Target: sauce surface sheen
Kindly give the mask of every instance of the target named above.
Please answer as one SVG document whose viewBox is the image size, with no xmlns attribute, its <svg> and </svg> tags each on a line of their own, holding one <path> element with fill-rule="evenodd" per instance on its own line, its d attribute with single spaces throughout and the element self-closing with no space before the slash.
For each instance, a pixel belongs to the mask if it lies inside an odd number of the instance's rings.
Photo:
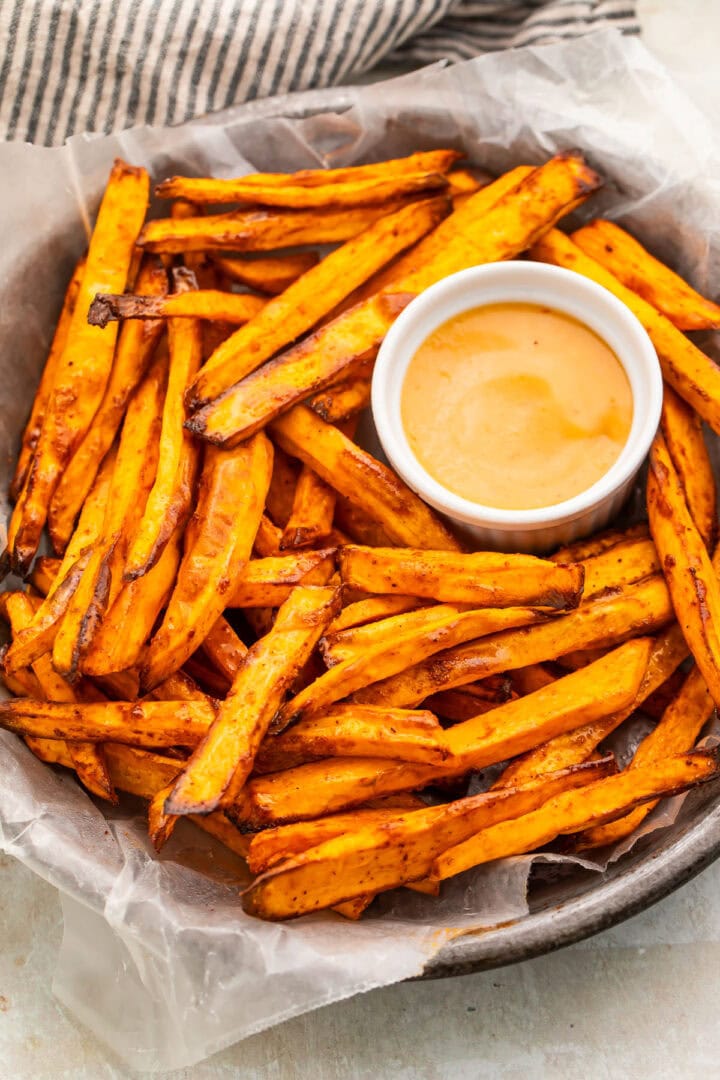
<svg viewBox="0 0 720 1080">
<path fill-rule="evenodd" d="M 500 509 L 531 509 L 554 505 L 584 491 L 608 471 L 618 457 L 629 435 L 633 413 L 632 391 L 624 369 L 611 348 L 587 326 L 561 312 L 529 303 L 503 303 L 474 308 L 451 318 L 426 339 L 410 361 L 402 389 L 401 404 L 402 423 L 413 452 L 426 471 L 447 489 L 476 503 Z"/>
</svg>

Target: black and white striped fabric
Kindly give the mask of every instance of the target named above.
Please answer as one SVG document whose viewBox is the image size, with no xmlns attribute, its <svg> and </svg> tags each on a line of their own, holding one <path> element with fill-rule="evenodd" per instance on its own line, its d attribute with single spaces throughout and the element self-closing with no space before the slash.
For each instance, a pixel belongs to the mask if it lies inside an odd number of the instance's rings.
<svg viewBox="0 0 720 1080">
<path fill-rule="evenodd" d="M 505 47 L 542 43 L 580 35 L 611 25 L 631 34 L 638 31 L 633 0 L 0 0 L 0 137 L 57 145 L 76 132 L 110 132 L 140 123 L 173 124 L 258 97 L 342 83 L 385 60 L 424 63 L 444 58 L 458 60 Z"/>
</svg>

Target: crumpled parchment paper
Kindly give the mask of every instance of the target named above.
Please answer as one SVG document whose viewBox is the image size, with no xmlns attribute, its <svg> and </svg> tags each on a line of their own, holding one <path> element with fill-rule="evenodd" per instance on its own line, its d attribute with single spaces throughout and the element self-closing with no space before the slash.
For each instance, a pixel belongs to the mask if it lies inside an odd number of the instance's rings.
<svg viewBox="0 0 720 1080">
<path fill-rule="evenodd" d="M 303 99 L 287 103 L 295 118 L 268 117 L 266 108 L 242 107 L 203 123 L 171 129 L 136 129 L 113 137 L 73 139 L 65 148 L 52 150 L 12 144 L 0 146 L 0 203 L 6 211 L 0 258 L 0 331 L 3 410 L 0 426 L 0 489 L 5 497 L 7 477 L 72 264 L 84 246 L 85 233 L 115 155 L 148 167 L 156 180 L 175 172 L 229 176 L 253 169 L 285 170 L 318 165 L 338 166 L 443 145 L 461 146 L 473 163 L 496 173 L 521 162 L 538 163 L 559 149 L 580 147 L 609 182 L 584 216 L 604 212 L 621 219 L 702 289 L 717 281 L 720 267 L 720 158 L 711 126 L 637 41 L 607 31 L 575 42 L 501 53 L 447 68 L 437 65 L 401 79 L 342 92 L 342 110 L 297 118 Z M 12 854 L 61 890 L 66 928 L 54 988 L 60 999 L 131 1067 L 150 1070 L 184 1067 L 240 1039 L 299 1013 L 421 972 L 425 963 L 452 935 L 525 915 L 531 856 L 490 865 L 446 883 L 440 901 L 399 890 L 382 898 L 361 922 L 352 924 L 331 913 L 308 917 L 280 926 L 246 917 L 237 894 L 245 879 L 241 863 L 183 821 L 159 859 L 150 851 L 141 804 L 102 811 L 69 777 L 46 768 L 11 734 L 1 731 L 0 850 Z M 680 803 L 673 801 L 657 811 L 648 828 L 674 820 Z"/>
</svg>

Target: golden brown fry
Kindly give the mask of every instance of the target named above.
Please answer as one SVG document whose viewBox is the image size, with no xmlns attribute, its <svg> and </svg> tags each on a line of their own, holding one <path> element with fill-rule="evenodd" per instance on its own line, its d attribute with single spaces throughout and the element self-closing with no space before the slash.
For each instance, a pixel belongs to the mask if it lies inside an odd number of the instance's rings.
<svg viewBox="0 0 720 1080">
<path fill-rule="evenodd" d="M 205 637 L 226 605 L 226 593 L 249 559 L 262 512 L 272 469 L 272 447 L 265 435 L 261 434 L 231 452 L 210 450 L 206 452 L 196 513 L 188 526 L 190 533 L 175 585 L 162 624 L 149 645 L 142 674 L 144 686 L 151 689 L 181 667 Z"/>
<path fill-rule="evenodd" d="M 266 514 L 262 514 L 254 545 L 254 550 L 257 556 L 264 558 L 277 556 L 280 552 L 280 544 L 282 537 L 282 530 L 275 526 Z"/>
<path fill-rule="evenodd" d="M 247 648 L 224 617 L 220 616 L 213 625 L 201 646 L 203 652 L 207 658 L 231 683 L 248 654 Z"/>
<path fill-rule="evenodd" d="M 335 243 L 350 240 L 377 221 L 390 207 L 367 206 L 348 209 L 326 210 L 271 210 L 257 209 L 183 219 L 159 219 L 147 222 L 137 241 L 146 251 L 168 254 L 185 254 L 191 252 L 264 252 L 297 245 Z M 391 204 L 393 211 L 400 209 L 404 199 Z"/>
<path fill-rule="evenodd" d="M 277 297 L 269 301 L 258 315 L 245 327 L 240 329 L 214 353 L 188 393 L 188 404 L 195 409 L 225 391 L 308 330 L 390 259 L 433 228 L 447 212 L 446 199 L 432 199 L 412 204 L 381 218 L 358 236 L 330 254 Z"/>
<path fill-rule="evenodd" d="M 679 330 L 720 329 L 720 306 L 701 296 L 685 280 L 647 252 L 640 243 L 614 222 L 603 219 L 597 219 L 572 234 L 572 239 L 585 253 L 605 267 L 624 285 L 635 292 L 669 319 Z"/>
<path fill-rule="evenodd" d="M 442 880 L 477 865 L 503 857 L 532 851 L 561 834 L 574 832 L 596 821 L 612 817 L 649 799 L 678 793 L 717 776 L 717 752 L 696 750 L 596 781 L 583 790 L 581 796 L 570 791 L 556 796 L 539 809 L 515 820 L 494 825 L 439 855 L 432 868 L 431 877 Z"/>
<path fill-rule="evenodd" d="M 156 564 L 173 533 L 182 528 L 190 512 L 199 460 L 198 448 L 183 427 L 185 416 L 183 400 L 186 389 L 199 369 L 202 359 L 202 341 L 199 323 L 195 319 L 184 320 L 171 318 L 168 325 L 169 363 L 167 387 L 163 402 L 158 461 L 153 483 L 142 513 L 131 539 L 124 567 L 124 580 L 131 581 L 144 575 Z M 193 296 L 194 277 L 187 278 L 188 271 L 175 270 L 173 274 L 177 297 Z"/>
<path fill-rule="evenodd" d="M 338 380 L 349 365 L 366 358 L 378 347 L 394 319 L 413 297 L 452 272 L 478 264 L 510 258 L 519 253 L 569 209 L 599 185 L 599 179 L 577 155 L 559 155 L 535 171 L 481 217 L 482 228 L 462 230 L 439 253 L 411 273 L 390 283 L 382 292 L 349 309 L 307 339 L 252 373 L 223 394 L 231 383 L 226 380 L 215 389 L 223 395 L 196 413 L 188 423 L 192 431 L 213 443 L 228 446 L 246 437 L 303 399 Z M 209 397 L 207 384 L 197 398 Z"/>
<path fill-rule="evenodd" d="M 223 274 L 232 281 L 266 294 L 276 295 L 282 292 L 303 274 L 316 265 L 319 260 L 315 252 L 302 252 L 302 253 L 256 258 L 251 258 L 214 256 L 213 261 Z"/>
<path fill-rule="evenodd" d="M 554 682 L 556 677 L 547 667 L 541 664 L 532 664 L 512 671 L 512 686 L 520 695 L 524 696 Z"/>
<path fill-rule="evenodd" d="M 371 382 L 370 377 L 363 375 L 357 375 L 348 378 L 314 395 L 309 402 L 311 408 L 323 419 L 329 423 L 336 424 L 355 416 L 369 406 L 370 402 Z"/>
<path fill-rule="evenodd" d="M 192 292 L 177 293 L 165 296 L 150 296 L 126 294 L 99 294 L 95 296 L 88 313 L 88 320 L 92 325 L 105 327 L 109 322 L 132 319 L 191 319 L 218 320 L 233 324 L 244 324 L 254 317 L 265 306 L 266 300 L 247 294 L 238 294 L 215 289 L 205 289 Z"/>
<path fill-rule="evenodd" d="M 360 600 L 350 604 L 342 610 L 329 626 L 324 639 L 328 640 L 334 635 L 350 628 L 357 627 L 382 619 L 429 606 L 425 603 L 412 596 L 379 596 Z"/>
<path fill-rule="evenodd" d="M 261 742 L 287 690 L 308 659 L 322 632 L 339 607 L 339 589 L 331 587 L 300 587 L 296 588 L 280 610 L 271 631 L 251 648 L 211 729 L 180 775 L 165 805 L 165 812 L 179 814 L 209 811 L 233 801 L 249 775 Z"/>
<path fill-rule="evenodd" d="M 209 703 L 202 701 L 171 702 L 146 700 L 129 702 L 110 701 L 78 704 L 56 703 L 25 699 L 0 702 L 0 725 L 17 733 L 64 740 L 99 742 L 112 741 L 149 748 L 182 745 L 194 746 L 201 741 L 215 718 L 215 711 Z"/>
<path fill-rule="evenodd" d="M 512 692 L 509 681 L 504 677 L 491 677 L 491 678 L 459 689 L 444 691 L 431 696 L 422 703 L 422 707 L 430 710 L 447 720 L 462 722 L 489 711 L 518 696 Z M 547 682 L 533 688 L 538 689 Z"/>
<path fill-rule="evenodd" d="M 657 434 L 651 449 L 647 488 L 647 503 L 651 531 L 656 545 L 679 624 L 716 703 L 720 701 L 720 583 L 703 541 L 690 515 L 679 479 L 662 436 Z"/>
<path fill-rule="evenodd" d="M 364 703 L 412 707 L 438 691 L 464 685 L 497 673 L 552 659 L 564 649 L 614 645 L 638 633 L 651 633 L 669 622 L 673 614 L 668 591 L 663 579 L 658 575 L 629 587 L 620 594 L 597 598 L 566 615 L 542 624 L 491 635 L 485 639 L 447 650 L 418 664 L 399 674 L 358 692 L 353 699 Z"/>
<path fill-rule="evenodd" d="M 441 174 L 432 172 L 417 172 L 397 175 L 371 177 L 319 185 L 263 183 L 257 173 L 249 183 L 244 178 L 224 179 L 175 177 L 158 184 L 155 193 L 164 198 L 187 197 L 199 203 L 225 204 L 237 202 L 252 205 L 302 210 L 307 209 L 332 210 L 384 204 L 398 199 L 448 187 L 447 179 Z"/>
<path fill-rule="evenodd" d="M 354 542 L 374 546 L 385 547 L 392 546 L 393 542 L 381 525 L 375 520 L 366 514 L 356 502 L 338 492 L 335 515 L 335 528 L 341 530 L 350 539 Z M 452 548 L 446 543 L 449 550 L 461 550 L 459 545 L 453 544 Z M 348 487 L 347 482 L 344 486 Z"/>
<path fill-rule="evenodd" d="M 164 328 L 162 320 L 129 323 L 120 329 L 111 371 L 102 400 L 87 432 L 60 478 L 50 504 L 47 523 L 54 549 L 63 553 L 73 532 L 73 526 L 91 489 L 101 464 L 109 451 L 124 416 L 129 399 L 144 376 Z M 167 292 L 167 277 L 164 270 L 151 259 L 142 264 L 135 287 L 141 295 L 157 296 Z"/>
<path fill-rule="evenodd" d="M 628 767 L 631 770 L 681 754 L 693 747 L 703 728 L 714 712 L 715 704 L 699 669 L 695 666 L 686 677 L 680 690 L 668 706 L 658 724 L 642 741 Z M 657 804 L 653 801 L 645 803 L 620 819 L 605 825 L 600 825 L 590 829 L 578 838 L 577 849 L 583 850 L 615 843 L 632 833 Z"/>
<path fill-rule="evenodd" d="M 700 418 L 688 404 L 666 385 L 664 389 L 661 428 L 668 450 L 684 492 L 689 512 L 708 550 L 713 551 L 717 533 L 717 503 L 714 473 L 705 442 Z"/>
<path fill-rule="evenodd" d="M 88 430 L 102 398 L 111 370 L 117 334 L 116 326 L 101 330 L 88 324 L 86 316 L 92 297 L 99 291 L 122 292 L 125 287 L 136 240 L 147 206 L 149 179 L 145 169 L 134 168 L 118 160 L 113 167 L 98 213 L 88 252 L 86 266 L 61 359 L 31 467 L 8 529 L 8 548 L 12 567 L 19 574 L 26 574 L 37 550 L 51 499 L 63 470 Z"/>
<path fill-rule="evenodd" d="M 35 561 L 32 571 L 28 578 L 28 582 L 42 597 L 46 597 L 56 579 L 61 565 L 61 559 L 46 556 L 39 556 Z"/>
<path fill-rule="evenodd" d="M 341 575 L 345 584 L 368 593 L 400 593 L 451 603 L 467 603 L 492 607 L 532 605 L 560 610 L 577 606 L 583 593 L 584 572 L 581 565 L 559 565 L 533 556 L 486 553 L 463 554 L 444 551 L 419 550 L 415 548 L 377 548 L 349 545 L 340 549 L 338 556 Z"/>
<path fill-rule="evenodd" d="M 490 608 L 460 612 L 454 609 L 449 612 L 445 607 L 438 609 L 434 622 L 422 611 L 396 617 L 411 622 L 410 626 L 389 636 L 380 635 L 378 640 L 364 649 L 361 654 L 336 664 L 293 698 L 281 711 L 276 726 L 280 728 L 297 719 L 314 715 L 337 701 L 381 680 L 388 679 L 442 650 L 488 635 L 493 635 L 503 629 L 535 623 L 546 618 L 542 611 L 528 607 Z"/>
<path fill-rule="evenodd" d="M 427 876 L 436 858 L 453 843 L 457 844 L 496 823 L 528 814 L 559 793 L 588 785 L 594 777 L 607 775 L 609 764 L 605 762 L 584 766 L 537 781 L 531 781 L 513 791 L 481 794 L 440 806 L 398 814 L 394 820 L 364 825 L 353 832 L 324 842 L 277 865 L 256 880 L 243 895 L 243 906 L 248 913 L 268 919 L 288 918 L 322 909 L 365 893 L 389 889 Z"/>
<path fill-rule="evenodd" d="M 274 443 L 273 470 L 270 487 L 267 494 L 266 505 L 267 511 L 274 524 L 280 528 L 284 528 L 292 511 L 294 492 L 299 472 L 300 464 Z"/>
<path fill-rule="evenodd" d="M 42 427 L 46 411 L 52 392 L 56 375 L 67 340 L 81 282 L 85 269 L 85 257 L 83 256 L 76 265 L 67 288 L 62 307 L 40 381 L 33 402 L 29 418 L 22 436 L 20 450 L 14 474 L 10 486 L 10 496 L 14 501 L 18 498 L 23 487 Z"/>
<path fill-rule="evenodd" d="M 389 648 L 393 646 L 398 636 L 409 631 L 418 631 L 432 629 L 467 609 L 464 605 L 433 604 L 423 607 L 415 607 L 371 621 L 366 624 L 327 634 L 321 639 L 320 646 L 324 661 L 328 668 L 345 661 L 360 658 L 365 655 L 368 648 L 382 646 Z"/>
<path fill-rule="evenodd" d="M 318 550 L 288 555 L 281 555 L 251 560 L 237 577 L 232 594 L 226 602 L 226 606 L 233 608 L 275 607 L 284 602 L 294 587 L 300 584 L 326 584 L 335 569 L 335 548 L 326 548 Z"/>
<path fill-rule="evenodd" d="M 317 758 L 337 756 L 348 757 L 385 757 L 403 761 L 441 763 L 448 758 L 449 752 L 443 742 L 443 733 L 435 716 L 426 710 L 411 711 L 339 704 L 317 717 L 296 724 L 279 736 L 268 736 L 264 741 L 255 760 L 254 773 L 274 772 Z"/>
<path fill-rule="evenodd" d="M 295 489 L 292 511 L 280 543 L 281 550 L 306 547 L 326 539 L 332 530 L 336 496 L 335 490 L 328 485 L 308 466 L 304 465 L 301 469 Z"/>
<path fill-rule="evenodd" d="M 667 319 L 638 295 L 621 284 L 609 271 L 588 256 L 568 237 L 556 229 L 548 231 L 532 248 L 530 254 L 533 259 L 571 269 L 604 286 L 627 305 L 645 327 L 657 352 L 664 378 L 697 412 L 716 432 L 720 432 L 720 368 Z"/>
<path fill-rule="evenodd" d="M 602 554 L 615 546 L 632 541 L 647 539 L 649 535 L 649 530 L 646 521 L 624 530 L 612 529 L 597 533 L 587 539 L 581 540 L 559 549 L 548 558 L 555 562 L 566 563 L 582 561 Z"/>
<path fill-rule="evenodd" d="M 273 437 L 287 453 L 299 458 L 337 491 L 346 496 L 364 513 L 381 525 L 392 541 L 427 548 L 458 551 L 461 547 L 437 515 L 410 490 L 392 471 L 354 443 L 336 427 L 326 423 L 305 406 L 299 406 L 272 424 Z"/>
<path fill-rule="evenodd" d="M 660 564 L 654 542 L 649 539 L 623 541 L 601 553 L 583 560 L 581 564 L 584 568 L 585 574 L 583 597 L 584 602 L 610 589 L 619 589 L 642 580 L 661 570 Z"/>
</svg>

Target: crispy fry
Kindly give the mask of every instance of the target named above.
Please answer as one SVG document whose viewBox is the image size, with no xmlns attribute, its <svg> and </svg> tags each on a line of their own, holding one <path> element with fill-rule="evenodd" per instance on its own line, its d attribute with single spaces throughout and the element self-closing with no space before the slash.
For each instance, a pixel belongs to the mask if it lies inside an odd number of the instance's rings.
<svg viewBox="0 0 720 1080">
<path fill-rule="evenodd" d="M 512 686 L 520 695 L 524 696 L 554 682 L 556 677 L 547 667 L 541 664 L 532 664 L 512 671 Z"/>
<path fill-rule="evenodd" d="M 426 710 L 416 711 L 377 708 L 369 706 L 337 705 L 318 717 L 296 724 L 280 735 L 266 737 L 255 760 L 254 771 L 258 773 L 274 772 L 317 758 L 337 756 L 348 757 L 386 757 L 398 760 L 440 763 L 448 758 L 449 752 L 442 740 L 443 734 L 436 717 Z"/>
<path fill-rule="evenodd" d="M 539 781 L 531 781 L 512 792 L 488 793 L 458 800 L 451 804 L 398 814 L 394 820 L 362 826 L 352 833 L 328 840 L 279 864 L 257 879 L 243 895 L 243 906 L 248 913 L 271 919 L 287 918 L 322 909 L 365 893 L 385 890 L 427 876 L 436 858 L 453 843 L 457 844 L 496 823 L 528 814 L 558 794 L 588 784 L 594 777 L 607 775 L 608 762 L 580 767 Z"/>
<path fill-rule="evenodd" d="M 309 402 L 311 408 L 323 419 L 329 423 L 336 424 L 355 416 L 370 405 L 371 382 L 369 377 L 362 375 L 349 377 L 314 395 Z"/>
<path fill-rule="evenodd" d="M 28 477 L 15 509 L 8 533 L 8 548 L 12 567 L 19 574 L 26 574 L 37 551 L 49 504 L 63 470 L 90 426 L 101 400 L 111 370 L 118 327 L 102 330 L 88 325 L 86 317 L 91 298 L 99 291 L 122 292 L 125 287 L 136 240 L 147 206 L 149 179 L 144 169 L 133 168 L 118 160 L 114 166 L 99 209 L 88 252 L 86 266 L 52 392 Z"/>
<path fill-rule="evenodd" d="M 392 647 L 400 634 L 410 631 L 421 631 L 425 629 L 432 629 L 465 610 L 465 605 L 433 604 L 419 608 L 415 607 L 384 618 L 376 619 L 366 624 L 327 634 L 321 639 L 320 646 L 324 661 L 328 668 L 345 661 L 362 657 L 368 648 L 377 646 Z"/>
<path fill-rule="evenodd" d="M 557 795 L 536 811 L 512 821 L 494 825 L 439 855 L 432 868 L 431 877 L 442 880 L 477 865 L 499 858 L 531 851 L 561 834 L 574 832 L 598 820 L 606 819 L 655 797 L 675 794 L 712 779 L 717 775 L 717 752 L 697 750 L 691 753 L 676 756 L 596 781 L 583 790 L 581 797 L 572 791 Z"/>
<path fill-rule="evenodd" d="M 717 507 L 715 478 L 704 438 L 700 419 L 688 404 L 666 385 L 664 389 L 661 428 L 668 450 L 684 492 L 689 512 L 708 550 L 712 553 L 717 535 Z"/>
<path fill-rule="evenodd" d="M 318 255 L 313 252 L 302 252 L 296 254 L 251 258 L 214 256 L 213 261 L 223 274 L 232 281 L 266 294 L 275 295 L 281 293 L 302 275 L 318 263 Z"/>
<path fill-rule="evenodd" d="M 237 577 L 231 597 L 226 601 L 228 607 L 252 608 L 277 606 L 285 601 L 294 587 L 300 584 L 326 584 L 335 568 L 335 548 L 325 548 L 318 550 L 289 555 L 281 555 L 251 560 Z"/>
<path fill-rule="evenodd" d="M 659 572 L 661 568 L 654 542 L 650 539 L 621 542 L 599 554 L 590 557 L 582 561 L 585 574 L 583 602 L 610 589 L 619 589 L 642 580 L 655 573 Z"/>
<path fill-rule="evenodd" d="M 186 318 L 191 319 L 218 320 L 233 324 L 244 324 L 254 317 L 265 305 L 266 301 L 250 294 L 238 294 L 215 289 L 206 289 L 163 296 L 96 294 L 88 313 L 88 320 L 91 325 L 103 327 L 113 321 L 140 319 L 145 320 Z"/>
<path fill-rule="evenodd" d="M 594 534 L 590 538 L 581 540 L 559 549 L 549 557 L 551 561 L 565 563 L 582 561 L 602 554 L 617 545 L 636 540 L 648 539 L 649 531 L 646 521 L 624 530 L 613 529 Z"/>
<path fill-rule="evenodd" d="M 332 587 L 301 587 L 296 588 L 280 610 L 271 631 L 251 648 L 233 683 L 231 690 L 206 738 L 185 767 L 165 804 L 166 813 L 207 812 L 234 800 L 250 772 L 261 742 L 287 690 L 308 659 L 322 632 L 339 607 L 339 590 Z"/>
<path fill-rule="evenodd" d="M 382 527 L 392 541 L 416 546 L 458 551 L 461 547 L 437 515 L 412 492 L 392 471 L 354 443 L 337 428 L 326 423 L 305 406 L 298 406 L 272 425 L 273 436 L 282 448 L 308 465 L 327 483 L 349 499 Z"/>
<path fill-rule="evenodd" d="M 488 553 L 465 554 L 409 548 L 374 548 L 358 546 L 345 546 L 339 550 L 339 565 L 343 583 L 369 593 L 400 593 L 452 603 L 468 603 L 493 607 L 513 606 L 526 604 L 561 610 L 578 606 L 583 590 L 584 571 L 579 564 L 564 566 L 531 556 Z"/>
<path fill-rule="evenodd" d="M 630 587 L 618 595 L 599 598 L 566 615 L 543 624 L 507 631 L 445 651 L 418 664 L 397 675 L 358 692 L 353 699 L 368 704 L 382 704 L 403 707 L 414 706 L 434 693 L 466 684 L 491 675 L 551 659 L 564 649 L 612 645 L 640 633 L 650 633 L 668 623 L 673 616 L 669 593 L 662 578 L 658 575 Z"/>
<path fill-rule="evenodd" d="M 149 748 L 182 745 L 194 746 L 204 737 L 215 718 L 215 711 L 209 703 L 202 701 L 169 702 L 165 701 L 102 702 L 86 704 L 53 703 L 26 699 L 0 702 L 0 725 L 17 733 L 49 738 L 96 742 L 112 741 Z"/>
<path fill-rule="evenodd" d="M 657 435 L 652 445 L 647 485 L 647 498 L 650 526 L 679 623 L 700 670 L 716 703 L 720 701 L 720 583 L 702 539 L 690 515 L 679 479 L 662 436 Z"/>
<path fill-rule="evenodd" d="M 503 677 L 490 677 L 492 678 L 459 689 L 445 691 L 431 696 L 422 703 L 422 708 L 429 709 L 443 718 L 455 722 L 463 722 L 491 710 L 513 698 L 513 694 L 508 680 Z"/>
<path fill-rule="evenodd" d="M 230 179 L 193 178 L 175 177 L 158 184 L 156 194 L 163 198 L 188 197 L 199 203 L 225 204 L 237 202 L 250 205 L 296 209 L 335 210 L 339 208 L 354 208 L 359 206 L 382 205 L 397 199 L 447 187 L 448 181 L 442 174 L 431 172 L 417 172 L 384 177 L 378 176 L 319 185 L 263 183 L 257 173 L 249 183 L 242 177 Z"/>
<path fill-rule="evenodd" d="M 388 679 L 444 649 L 452 648 L 464 642 L 495 634 L 502 629 L 535 623 L 545 618 L 542 611 L 528 607 L 490 608 L 461 612 L 438 609 L 435 621 L 430 621 L 423 611 L 397 617 L 415 623 L 408 628 L 389 636 L 381 635 L 378 641 L 366 647 L 360 655 L 338 663 L 294 697 L 282 710 L 277 722 L 279 729 L 298 718 L 311 716 L 342 698 L 349 696 L 381 680 Z"/>
<path fill-rule="evenodd" d="M 292 511 L 281 540 L 281 550 L 306 547 L 326 539 L 332 530 L 336 496 L 335 491 L 328 485 L 308 466 L 304 465 L 300 472 L 295 490 Z"/>
<path fill-rule="evenodd" d="M 356 543 L 385 547 L 392 546 L 393 542 L 381 525 L 365 513 L 358 504 L 338 492 L 335 514 L 335 525 Z M 460 550 L 460 546 L 455 542 L 450 550 Z M 351 486 L 346 483 L 343 485 L 350 490 Z"/>
<path fill-rule="evenodd" d="M 152 688 L 182 666 L 206 635 L 225 606 L 225 594 L 249 559 L 262 512 L 272 467 L 272 446 L 264 435 L 260 434 L 230 453 L 213 450 L 206 452 L 196 513 L 190 523 L 191 535 L 162 624 L 149 645 L 142 675 L 144 686 Z"/>
<path fill-rule="evenodd" d="M 666 318 L 638 295 L 624 286 L 607 270 L 588 256 L 568 237 L 556 229 L 551 229 L 530 251 L 531 258 L 572 269 L 604 286 L 627 305 L 645 327 L 656 349 L 665 379 L 697 412 L 716 432 L 720 432 L 720 368 Z"/>
<path fill-rule="evenodd" d="M 358 236 L 330 254 L 277 297 L 269 301 L 248 326 L 238 331 L 214 353 L 188 393 L 188 404 L 194 409 L 217 397 L 312 327 L 387 261 L 432 229 L 448 210 L 446 199 L 429 199 L 403 208 L 378 220 Z"/>
<path fill-rule="evenodd" d="M 411 273 L 389 284 L 384 291 L 349 309 L 307 339 L 258 370 L 251 373 L 221 397 L 196 413 L 188 423 L 195 433 L 216 444 L 230 445 L 249 435 L 309 395 L 338 380 L 345 369 L 376 350 L 395 318 L 413 297 L 448 274 L 478 264 L 509 258 L 519 253 L 581 197 L 587 197 L 600 181 L 577 155 L 560 155 L 532 173 L 481 218 L 482 228 L 462 230 L 436 255 Z M 207 384 L 198 390 L 197 398 L 209 396 Z M 229 388 L 229 380 L 216 387 L 219 393 Z"/>
<path fill-rule="evenodd" d="M 572 234 L 572 239 L 585 253 L 605 267 L 624 285 L 635 292 L 669 319 L 679 330 L 720 329 L 720 306 L 701 296 L 686 281 L 648 253 L 639 242 L 618 225 L 606 219 L 597 219 Z"/>
<path fill-rule="evenodd" d="M 410 596 L 378 596 L 357 601 L 344 608 L 328 627 L 325 637 L 326 641 L 341 631 L 360 626 L 395 615 L 415 610 L 429 605 L 422 601 Z"/>
<path fill-rule="evenodd" d="M 213 625 L 202 644 L 202 651 L 211 663 L 227 678 L 232 682 L 245 659 L 248 652 L 247 648 L 224 617 L 220 616 Z"/>
<path fill-rule="evenodd" d="M 183 400 L 186 389 L 200 367 L 202 356 L 202 341 L 199 323 L 195 320 L 183 320 L 171 318 L 168 325 L 169 363 L 167 386 L 163 404 L 158 462 L 153 484 L 129 546 L 124 568 L 124 580 L 131 581 L 144 575 L 155 565 L 175 530 L 182 527 L 190 511 L 199 459 L 198 449 L 183 427 L 185 414 Z M 177 296 L 191 296 L 195 277 L 177 269 L 173 274 Z"/>
<path fill-rule="evenodd" d="M 668 706 L 658 724 L 642 741 L 628 767 L 629 771 L 678 755 L 692 748 L 715 708 L 715 704 L 699 669 L 695 666 L 686 677 L 680 690 Z M 653 801 L 639 806 L 628 815 L 608 824 L 596 826 L 580 836 L 577 843 L 578 849 L 583 850 L 615 843 L 632 833 L 657 804 Z"/>
<path fill-rule="evenodd" d="M 264 252 L 297 245 L 335 243 L 351 240 L 389 211 L 389 207 L 369 206 L 334 210 L 272 210 L 256 209 L 177 220 L 170 218 L 147 221 L 137 241 L 148 252 L 160 252 L 166 254 L 185 254 L 191 252 Z M 392 204 L 393 211 L 401 208 L 405 199 Z"/>
<path fill-rule="evenodd" d="M 62 307 L 39 384 L 33 402 L 29 418 L 22 436 L 20 450 L 14 474 L 10 486 L 10 496 L 14 501 L 18 498 L 25 482 L 32 457 L 35 451 L 54 384 L 55 378 L 67 340 L 80 286 L 85 269 L 85 257 L 83 256 L 76 265 L 66 291 Z"/>
<path fill-rule="evenodd" d="M 54 549 L 59 553 L 64 551 L 72 534 L 74 523 L 92 486 L 102 462 L 109 451 L 123 418 L 129 399 L 144 376 L 164 328 L 161 320 L 125 324 L 119 331 L 112 368 L 102 400 L 87 432 L 61 475 L 49 507 L 47 523 Z M 167 292 L 167 277 L 164 270 L 151 259 L 142 264 L 135 287 L 140 295 L 157 296 Z"/>
<path fill-rule="evenodd" d="M 261 518 L 253 549 L 258 557 L 273 557 L 279 555 L 280 551 L 280 544 L 282 537 L 282 532 L 270 519 L 267 514 L 263 514 Z"/>
<path fill-rule="evenodd" d="M 268 514 L 275 525 L 282 529 L 285 527 L 292 511 L 295 487 L 299 473 L 300 464 L 274 443 L 273 468 L 271 481 L 266 500 L 266 506 Z"/>
</svg>

